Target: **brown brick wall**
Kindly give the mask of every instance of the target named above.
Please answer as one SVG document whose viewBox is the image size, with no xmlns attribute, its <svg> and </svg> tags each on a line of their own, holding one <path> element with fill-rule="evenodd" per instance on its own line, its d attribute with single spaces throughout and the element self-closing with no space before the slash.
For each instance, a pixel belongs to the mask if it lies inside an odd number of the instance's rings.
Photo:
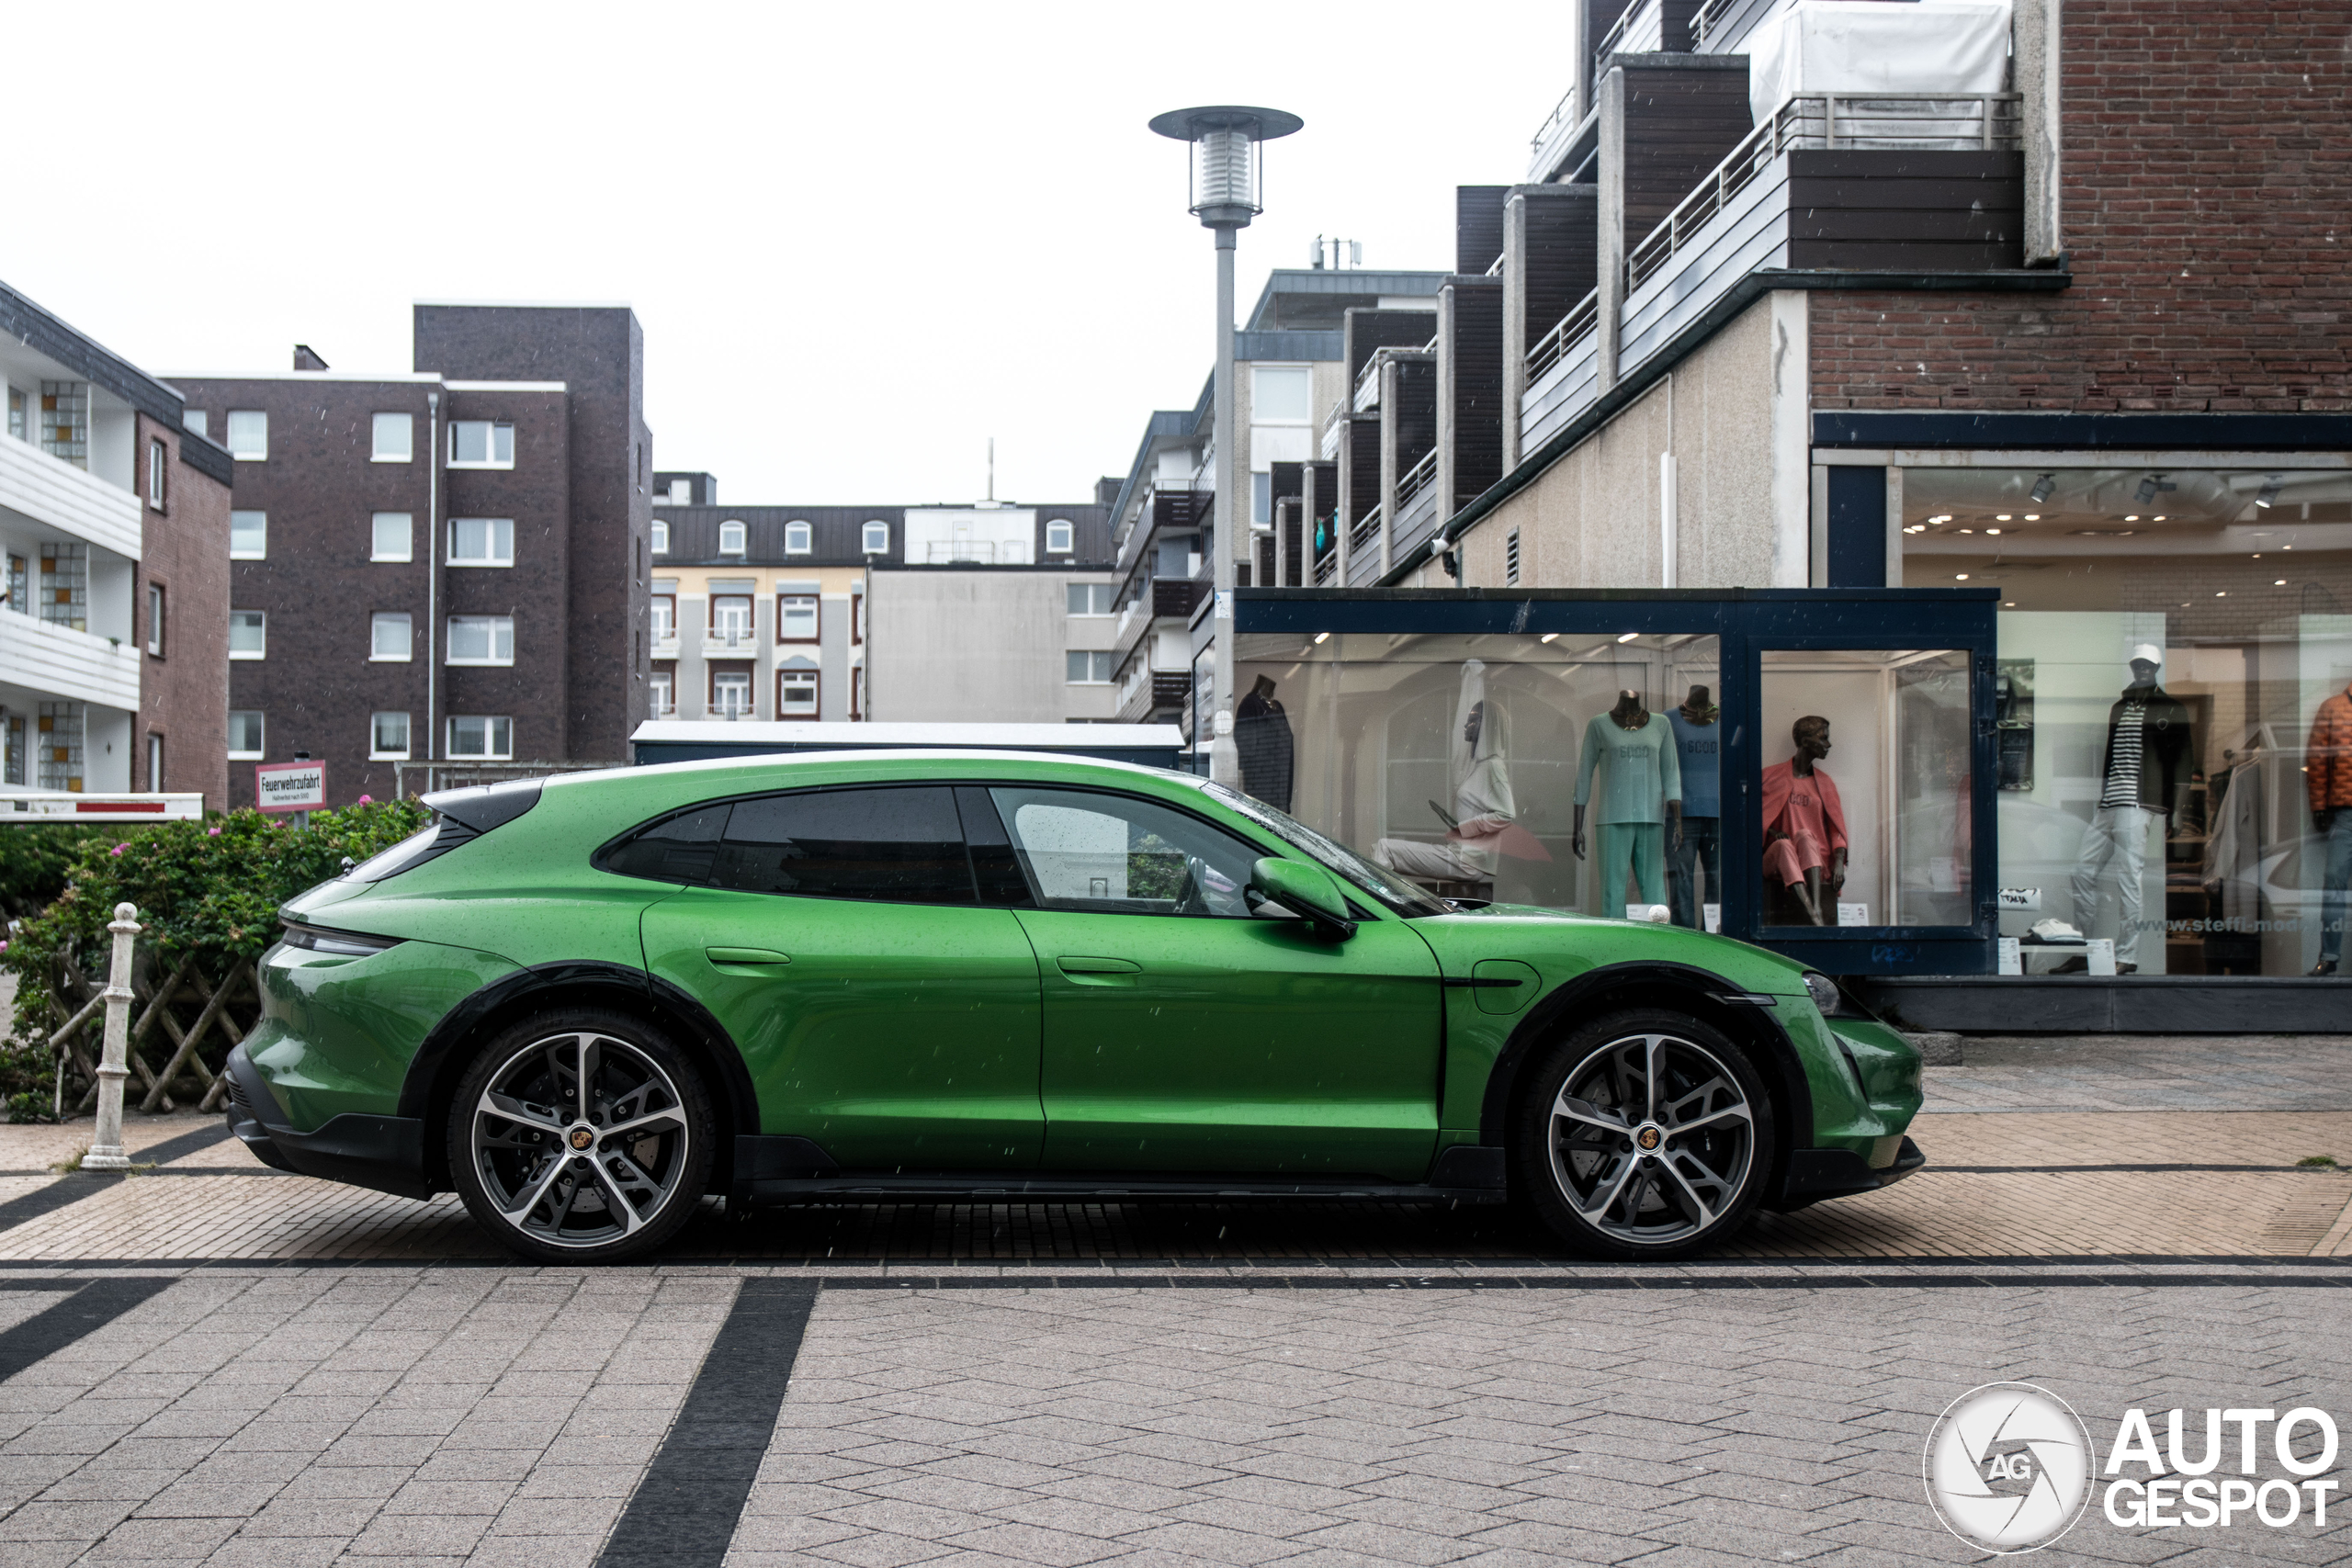
<svg viewBox="0 0 2352 1568">
<path fill-rule="evenodd" d="M 144 512 L 143 557 L 134 574 L 134 630 L 141 659 L 141 709 L 132 739 L 131 788 L 141 791 L 202 792 L 208 810 L 228 807 L 225 718 L 228 704 L 227 622 L 228 618 L 230 488 L 178 459 L 182 432 L 142 415 L 138 416 L 135 474 Z M 151 440 L 164 442 L 167 455 L 164 510 L 146 507 L 146 457 Z M 164 637 L 161 657 L 146 653 L 151 637 L 149 585 L 164 590 Z M 147 741 L 151 734 L 164 737 L 164 778 L 149 777 Z"/>
<path fill-rule="evenodd" d="M 1815 294 L 1811 355 L 1816 408 L 2214 412 L 2343 411 L 2352 403 L 2352 6 L 2302 0 L 2067 0 L 2064 28 L 2063 244 L 2071 256 L 2073 285 L 2060 295 Z"/>
</svg>

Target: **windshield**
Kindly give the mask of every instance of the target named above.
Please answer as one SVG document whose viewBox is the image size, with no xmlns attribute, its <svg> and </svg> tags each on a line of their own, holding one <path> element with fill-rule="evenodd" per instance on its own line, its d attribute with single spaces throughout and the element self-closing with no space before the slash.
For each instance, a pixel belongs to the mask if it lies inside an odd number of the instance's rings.
<svg viewBox="0 0 2352 1568">
<path fill-rule="evenodd" d="M 1409 880 L 1373 863 L 1329 838 L 1275 808 L 1222 784 L 1209 783 L 1203 787 L 1220 803 L 1250 818 L 1351 885 L 1368 893 L 1392 910 L 1408 918 L 1450 913 L 1451 907 Z"/>
</svg>

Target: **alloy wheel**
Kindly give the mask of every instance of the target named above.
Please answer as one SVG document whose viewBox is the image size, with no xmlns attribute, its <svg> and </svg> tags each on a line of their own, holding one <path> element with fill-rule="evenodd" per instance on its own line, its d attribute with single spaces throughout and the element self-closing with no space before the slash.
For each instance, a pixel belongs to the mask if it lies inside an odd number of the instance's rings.
<svg viewBox="0 0 2352 1568">
<path fill-rule="evenodd" d="M 692 1156 L 690 1121 L 677 1086 L 658 1061 L 628 1042 L 607 1033 L 586 1031 L 555 1034 L 521 1047 L 488 1077 L 471 1116 L 471 1156 L 487 1200 L 507 1224 L 534 1241 L 559 1247 L 587 1249 L 633 1238 L 676 1201 Z"/>
<path fill-rule="evenodd" d="M 1756 1115 L 1733 1070 L 1713 1052 L 1693 1041 L 1668 1033 L 1646 1032 L 1622 1037 L 1597 1047 L 1567 1074 L 1546 1118 L 1551 1173 L 1561 1198 L 1587 1225 L 1618 1241 L 1645 1248 L 1673 1245 L 1711 1229 L 1736 1203 L 1747 1182 L 1756 1150 Z"/>
</svg>

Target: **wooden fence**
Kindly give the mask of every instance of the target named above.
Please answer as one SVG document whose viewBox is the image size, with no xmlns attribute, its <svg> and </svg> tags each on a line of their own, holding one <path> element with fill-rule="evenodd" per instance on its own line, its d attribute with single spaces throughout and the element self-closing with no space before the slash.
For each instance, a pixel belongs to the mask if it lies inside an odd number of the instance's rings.
<svg viewBox="0 0 2352 1568">
<path fill-rule="evenodd" d="M 159 985 L 153 980 L 153 962 L 141 964 L 133 983 L 135 1010 L 126 1061 L 136 1088 L 126 1084 L 126 1110 L 133 1093 L 143 1093 L 135 1109 L 150 1114 L 192 1105 L 204 1111 L 217 1111 L 228 1094 L 229 1079 L 220 1065 L 258 1020 L 260 1003 L 250 962 L 238 961 L 219 984 L 207 977 L 196 958 L 183 959 Z M 85 1113 L 95 1105 L 104 1020 L 103 978 L 86 976 L 74 959 L 66 958 L 49 1000 L 59 1024 L 48 1043 L 58 1057 L 57 1106 Z M 151 1051 L 164 1055 L 161 1068 L 151 1066 L 146 1057 Z"/>
</svg>

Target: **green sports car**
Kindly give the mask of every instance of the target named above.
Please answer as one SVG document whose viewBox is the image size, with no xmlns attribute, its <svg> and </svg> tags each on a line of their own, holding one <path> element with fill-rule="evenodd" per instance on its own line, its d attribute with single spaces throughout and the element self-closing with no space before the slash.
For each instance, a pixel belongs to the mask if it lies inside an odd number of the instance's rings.
<svg viewBox="0 0 2352 1568">
<path fill-rule="evenodd" d="M 1727 1239 L 1754 1212 L 1879 1189 L 1924 1163 L 1904 1131 L 1921 1103 L 1917 1054 L 1820 976 L 1766 951 L 1690 931 L 1441 899 L 1238 792 L 1170 772 L 1015 752 L 864 750 L 676 764 L 496 784 L 431 795 L 428 829 L 284 907 L 285 935 L 259 966 L 266 1017 L 230 1059 L 233 1131 L 271 1166 L 420 1198 L 454 1188 L 479 1223 L 515 1252 L 549 1262 L 633 1259 L 662 1245 L 711 1193 L 733 1205 L 927 1200 L 1356 1198 L 1525 1203 L 1576 1250 L 1619 1258 L 1668 1258 Z"/>
</svg>

